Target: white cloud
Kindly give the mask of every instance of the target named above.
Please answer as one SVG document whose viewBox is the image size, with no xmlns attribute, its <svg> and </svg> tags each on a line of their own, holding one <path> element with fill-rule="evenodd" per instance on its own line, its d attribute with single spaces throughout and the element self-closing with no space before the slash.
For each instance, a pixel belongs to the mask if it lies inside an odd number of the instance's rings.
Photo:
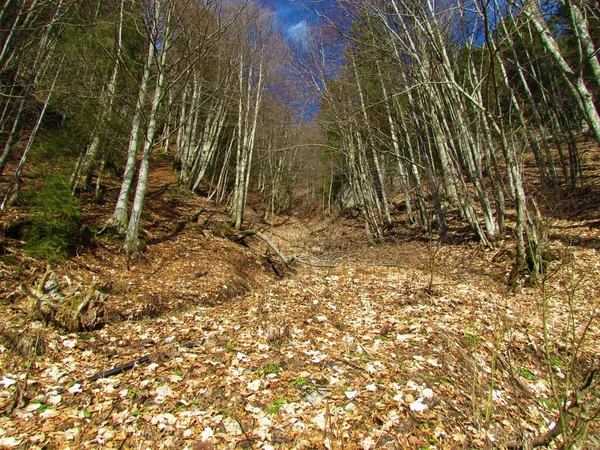
<svg viewBox="0 0 600 450">
<path fill-rule="evenodd" d="M 305 19 L 289 27 L 288 28 L 286 34 L 287 39 L 292 43 L 298 45 L 302 46 L 306 46 L 308 41 L 308 25 Z"/>
</svg>

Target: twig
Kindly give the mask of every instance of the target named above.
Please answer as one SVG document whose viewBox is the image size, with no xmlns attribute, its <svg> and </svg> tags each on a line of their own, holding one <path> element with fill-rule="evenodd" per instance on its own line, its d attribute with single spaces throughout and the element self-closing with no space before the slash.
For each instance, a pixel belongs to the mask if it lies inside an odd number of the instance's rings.
<svg viewBox="0 0 600 450">
<path fill-rule="evenodd" d="M 529 442 L 521 443 L 513 441 L 506 444 L 506 448 L 512 450 L 519 450 L 527 448 L 547 447 L 551 442 L 563 432 L 563 424 L 569 424 L 575 412 L 579 409 L 580 405 L 579 399 L 589 391 L 600 368 L 600 359 L 594 362 L 587 373 L 583 385 L 574 393 L 571 401 L 560 410 L 559 419 L 551 429 L 542 435 L 530 440 Z"/>
<path fill-rule="evenodd" d="M 500 364 L 509 374 L 519 387 L 527 396 L 531 397 L 535 397 L 535 396 L 527 385 L 512 371 L 510 365 L 502 355 L 498 353 L 497 359 Z"/>
</svg>

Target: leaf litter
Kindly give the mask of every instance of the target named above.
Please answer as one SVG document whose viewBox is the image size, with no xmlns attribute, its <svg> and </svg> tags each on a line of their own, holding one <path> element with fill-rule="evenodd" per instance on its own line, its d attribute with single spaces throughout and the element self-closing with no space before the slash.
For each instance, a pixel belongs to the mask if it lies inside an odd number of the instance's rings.
<svg viewBox="0 0 600 450">
<path fill-rule="evenodd" d="M 599 354 L 597 314 L 600 265 L 596 249 L 560 247 L 573 255 L 570 264 L 545 283 L 545 298 L 538 287 L 525 287 L 511 294 L 505 288 L 508 266 L 493 262 L 494 255 L 471 243 L 443 246 L 435 267 L 427 266 L 429 248 L 424 242 L 399 240 L 370 249 L 351 225 L 323 228 L 323 220 L 294 219 L 282 227 L 272 227 L 272 238 L 282 249 L 304 251 L 342 261 L 335 267 L 300 267 L 283 279 L 270 275 L 257 253 L 215 236 L 188 230 L 173 241 L 157 242 L 147 259 L 128 272 L 108 257 L 114 249 L 105 241 L 84 264 L 92 271 L 82 276 L 107 278 L 112 284 L 113 311 L 121 315 L 98 331 L 66 335 L 35 323 L 27 327 L 44 332 L 47 353 L 27 359 L 13 355 L 7 346 L 0 347 L 0 409 L 11 412 L 0 416 L 0 447 L 5 448 L 260 448 L 415 448 L 448 449 L 501 447 L 522 436 L 529 439 L 547 431 L 558 418 L 551 382 L 560 383 L 569 369 L 575 375 Z M 147 355 L 149 360 L 117 375 L 92 382 L 82 380 Z M 19 308 L 7 308 L 6 321 L 15 329 L 24 329 Z M 575 349 L 579 336 L 569 337 L 569 316 L 580 334 L 586 328 L 585 344 Z M 156 300 L 166 308 L 143 317 L 140 307 Z M 542 312 L 545 308 L 551 346 L 545 346 Z M 597 425 L 591 425 L 591 440 L 598 437 Z M 209 276 L 193 276 L 208 266 Z M 578 361 L 568 359 L 577 350 Z"/>
</svg>

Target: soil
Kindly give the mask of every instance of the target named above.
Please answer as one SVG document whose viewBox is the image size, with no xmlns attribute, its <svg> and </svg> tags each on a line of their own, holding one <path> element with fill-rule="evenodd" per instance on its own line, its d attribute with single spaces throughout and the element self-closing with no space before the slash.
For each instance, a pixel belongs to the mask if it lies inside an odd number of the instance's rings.
<svg viewBox="0 0 600 450">
<path fill-rule="evenodd" d="M 498 240 L 490 251 L 463 236 L 457 226 L 443 245 L 414 229 L 398 226 L 382 245 L 369 246 L 359 221 L 351 217 L 336 218 L 284 216 L 262 223 L 260 211 L 248 208 L 247 225 L 267 235 L 286 255 L 298 255 L 305 261 L 284 265 L 260 238 L 247 238 L 242 245 L 227 239 L 227 210 L 181 189 L 166 157 L 159 157 L 152 171 L 143 224 L 147 251 L 128 263 L 119 240 L 102 233 L 72 258 L 51 267 L 63 289 L 95 286 L 106 295 L 105 325 L 99 330 L 71 334 L 28 317 L 25 286 L 34 286 L 47 269 L 45 263 L 26 256 L 19 240 L 3 238 L 0 266 L 2 320 L 0 359 L 0 448 L 333 448 L 404 448 L 427 449 L 504 448 L 508 445 L 522 445 L 547 432 L 560 420 L 560 406 L 576 398 L 581 407 L 571 410 L 572 425 L 599 411 L 598 380 L 584 386 L 599 359 L 600 235 L 596 203 L 581 196 L 577 215 L 544 209 L 549 245 L 559 257 L 540 281 L 507 290 L 512 240 Z M 108 181 L 105 205 L 94 205 L 91 194 L 84 204 L 86 223 L 95 227 L 109 216 L 119 186 L 117 178 Z M 579 448 L 600 448 L 600 429 L 593 421 Z M 17 206 L 1 217 L 4 229 L 27 214 Z M 135 361 L 132 369 L 93 381 L 86 378 Z M 560 437 L 549 445 L 556 447 L 562 442 Z"/>
</svg>

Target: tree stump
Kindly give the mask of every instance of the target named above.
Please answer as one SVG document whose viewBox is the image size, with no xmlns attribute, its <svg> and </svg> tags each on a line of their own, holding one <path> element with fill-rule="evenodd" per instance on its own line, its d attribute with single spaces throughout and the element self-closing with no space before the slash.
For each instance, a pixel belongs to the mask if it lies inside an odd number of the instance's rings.
<svg viewBox="0 0 600 450">
<path fill-rule="evenodd" d="M 45 323 L 60 327 L 69 332 L 91 331 L 101 328 L 105 323 L 105 295 L 93 285 L 81 290 L 81 286 L 73 286 L 65 293 L 61 292 L 55 273 L 47 270 L 36 287 L 23 286 L 28 298 L 28 310 L 32 320 L 41 320 Z"/>
</svg>

